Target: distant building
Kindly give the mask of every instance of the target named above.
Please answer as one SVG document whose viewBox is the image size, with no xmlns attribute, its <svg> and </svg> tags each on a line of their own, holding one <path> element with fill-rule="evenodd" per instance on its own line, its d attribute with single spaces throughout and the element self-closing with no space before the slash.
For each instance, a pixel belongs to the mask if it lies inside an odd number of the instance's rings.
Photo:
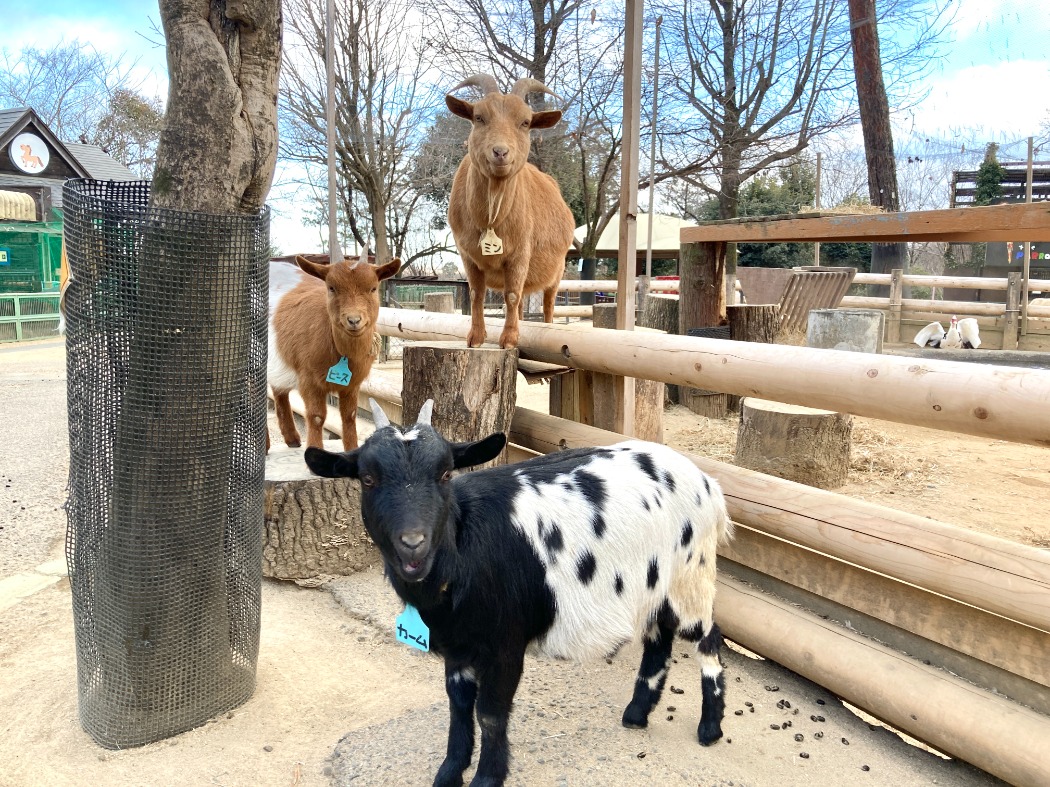
<svg viewBox="0 0 1050 787">
<path fill-rule="evenodd" d="M 1009 273 L 1023 272 L 1024 238 L 1019 236 L 1015 242 L 987 242 L 983 266 L 953 271 L 962 275 L 973 275 L 1004 279 Z M 1031 296 L 1050 294 L 1050 281 L 1035 281 L 1050 280 L 1050 243 L 1032 242 L 1030 246 L 1029 261 L 1030 290 Z M 1028 176 L 1026 162 L 1001 162 L 1004 174 L 1001 184 L 1003 195 L 998 204 L 1025 202 Z M 955 171 L 952 176 L 951 207 L 974 207 L 977 171 Z M 1032 202 L 1050 202 L 1050 162 L 1034 162 L 1032 173 Z M 1002 291 L 946 290 L 944 298 L 954 300 L 1002 300 Z"/>
<path fill-rule="evenodd" d="M 138 176 L 95 145 L 62 142 L 31 108 L 0 109 L 0 342 L 50 335 L 57 327 L 57 292 L 59 288 L 62 240 L 62 186 L 70 178 L 125 181 L 138 180 Z"/>
</svg>

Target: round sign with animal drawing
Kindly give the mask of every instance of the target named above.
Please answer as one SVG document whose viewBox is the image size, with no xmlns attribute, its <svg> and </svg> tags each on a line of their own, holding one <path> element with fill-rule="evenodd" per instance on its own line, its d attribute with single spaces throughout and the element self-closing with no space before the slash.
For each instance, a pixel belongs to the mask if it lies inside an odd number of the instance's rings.
<svg viewBox="0 0 1050 787">
<path fill-rule="evenodd" d="M 49 151 L 42 139 L 32 133 L 23 133 L 16 136 L 9 147 L 9 156 L 14 165 L 19 169 L 28 174 L 40 174 L 47 168 L 49 161 Z"/>
</svg>

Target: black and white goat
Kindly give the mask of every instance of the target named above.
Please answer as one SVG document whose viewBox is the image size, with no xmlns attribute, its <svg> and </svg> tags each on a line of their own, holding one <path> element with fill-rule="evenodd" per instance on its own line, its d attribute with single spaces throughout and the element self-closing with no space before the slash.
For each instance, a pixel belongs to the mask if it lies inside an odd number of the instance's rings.
<svg viewBox="0 0 1050 787">
<path fill-rule="evenodd" d="M 388 578 L 402 600 L 415 607 L 429 630 L 429 648 L 443 656 L 451 714 L 447 752 L 434 784 L 458 786 L 474 752 L 474 706 L 482 734 L 480 759 L 472 785 L 500 785 L 508 774 L 507 724 L 527 648 L 554 657 L 580 660 L 608 655 L 629 640 L 643 638 L 644 650 L 632 698 L 621 719 L 626 727 L 644 727 L 663 690 L 675 633 L 697 646 L 701 671 L 702 707 L 697 733 L 700 744 L 708 745 L 720 738 L 725 702 L 719 631 L 713 620 L 717 544 L 732 534 L 721 488 L 686 458 L 659 444 L 631 441 L 600 448 L 567 450 L 518 463 L 454 476 L 454 470 L 490 461 L 502 451 L 507 439 L 499 432 L 476 442 L 449 443 L 430 426 L 433 401 L 428 401 L 407 431 L 392 425 L 372 401 L 377 431 L 357 450 L 339 454 L 308 447 L 304 458 L 314 474 L 359 479 L 362 487 L 361 506 L 365 527 L 383 554 Z"/>
</svg>

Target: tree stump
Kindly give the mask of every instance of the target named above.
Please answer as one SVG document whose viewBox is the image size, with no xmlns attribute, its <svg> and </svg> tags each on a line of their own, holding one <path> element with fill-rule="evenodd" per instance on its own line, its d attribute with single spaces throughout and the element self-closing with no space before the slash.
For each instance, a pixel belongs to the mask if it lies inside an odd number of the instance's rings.
<svg viewBox="0 0 1050 787">
<path fill-rule="evenodd" d="M 757 305 L 735 305 L 727 306 L 727 313 L 730 329 L 730 338 L 735 341 L 747 341 L 754 342 L 775 343 L 780 330 L 779 306 L 775 304 L 759 304 Z"/>
<path fill-rule="evenodd" d="M 424 294 L 423 309 L 428 312 L 449 313 L 454 313 L 454 293 L 450 292 L 433 292 Z"/>
<path fill-rule="evenodd" d="M 823 489 L 835 489 L 846 482 L 850 456 L 852 423 L 851 415 L 746 397 L 741 401 L 741 414 L 734 461 L 739 466 Z"/>
<path fill-rule="evenodd" d="M 350 479 L 333 479 L 314 476 L 304 464 L 302 450 L 274 446 L 267 456 L 264 489 L 264 521 L 263 576 L 286 580 L 307 581 L 327 575 L 345 575 L 354 573 L 378 562 L 379 554 L 365 530 L 360 515 L 360 495 L 358 482 Z M 342 440 L 325 441 L 326 450 L 342 451 Z"/>
<path fill-rule="evenodd" d="M 404 347 L 402 399 L 405 425 L 410 425 L 427 399 L 434 399 L 432 422 L 434 428 L 450 441 L 464 441 L 477 440 L 495 432 L 509 433 L 516 402 L 517 349 L 505 350 L 491 347 L 467 348 L 460 342 L 423 342 Z M 494 466 L 507 463 L 507 453 L 505 449 L 497 459 L 480 467 Z"/>
<path fill-rule="evenodd" d="M 679 301 L 677 296 L 659 293 L 650 293 L 646 299 L 642 312 L 642 316 L 639 323 L 648 328 L 662 330 L 671 335 L 677 334 L 679 327 Z"/>
</svg>

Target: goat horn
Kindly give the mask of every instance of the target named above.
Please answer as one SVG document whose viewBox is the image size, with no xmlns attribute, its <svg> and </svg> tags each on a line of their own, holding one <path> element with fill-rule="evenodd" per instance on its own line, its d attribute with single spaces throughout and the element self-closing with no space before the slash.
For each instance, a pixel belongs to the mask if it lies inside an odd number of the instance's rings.
<svg viewBox="0 0 1050 787">
<path fill-rule="evenodd" d="M 526 77 L 517 80 L 511 89 L 510 94 L 519 96 L 524 100 L 530 93 L 539 92 L 549 94 L 560 100 L 559 96 L 538 80 Z"/>
<path fill-rule="evenodd" d="M 390 426 L 390 421 L 386 414 L 375 400 L 370 397 L 369 400 L 369 404 L 372 411 L 374 425 L 377 431 L 382 428 Z"/>
<path fill-rule="evenodd" d="M 416 423 L 420 425 L 431 425 L 432 413 L 434 405 L 434 399 L 428 399 L 420 409 Z"/>
<path fill-rule="evenodd" d="M 486 95 L 493 93 L 500 93 L 501 91 L 494 77 L 490 75 L 478 73 L 471 76 L 464 80 L 449 92 L 454 92 L 462 88 L 470 86 L 479 88 Z"/>
</svg>

